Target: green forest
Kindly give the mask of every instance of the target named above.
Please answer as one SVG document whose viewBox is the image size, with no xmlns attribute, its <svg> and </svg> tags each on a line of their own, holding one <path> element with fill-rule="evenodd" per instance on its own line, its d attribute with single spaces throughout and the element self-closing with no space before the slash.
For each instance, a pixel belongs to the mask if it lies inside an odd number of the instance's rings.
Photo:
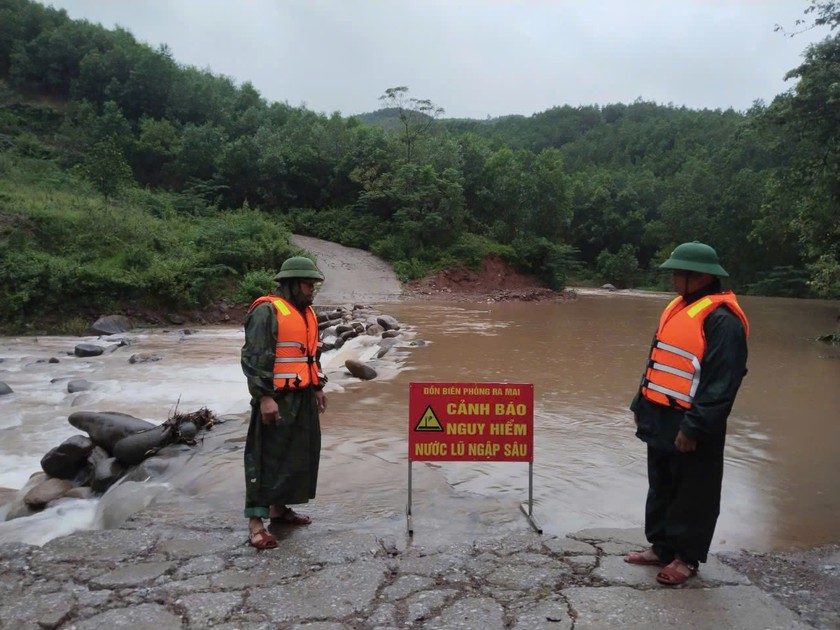
<svg viewBox="0 0 840 630">
<path fill-rule="evenodd" d="M 492 253 L 552 288 L 610 282 L 618 287 L 665 288 L 667 279 L 656 267 L 679 242 L 698 239 L 715 245 L 731 276 L 728 287 L 752 295 L 840 298 L 840 101 L 840 1 L 810 0 L 797 27 L 825 29 L 825 39 L 803 50 L 801 65 L 788 71 L 791 88 L 768 104 L 757 101 L 749 111 L 696 110 L 644 101 L 575 107 L 561 105 L 534 115 L 475 120 L 445 118 L 445 106 L 398 85 L 371 95 L 372 113 L 361 116 L 328 115 L 264 99 L 252 84 L 176 62 L 167 46 L 152 49 L 121 28 L 108 29 L 29 0 L 0 0 L 0 330 L 23 331 L 34 321 L 76 322 L 134 304 L 173 309 L 199 307 L 221 299 L 242 304 L 272 287 L 271 277 L 286 256 L 300 252 L 288 240 L 293 232 L 368 250 L 389 261 L 404 281 L 457 265 L 475 266 Z"/>
</svg>

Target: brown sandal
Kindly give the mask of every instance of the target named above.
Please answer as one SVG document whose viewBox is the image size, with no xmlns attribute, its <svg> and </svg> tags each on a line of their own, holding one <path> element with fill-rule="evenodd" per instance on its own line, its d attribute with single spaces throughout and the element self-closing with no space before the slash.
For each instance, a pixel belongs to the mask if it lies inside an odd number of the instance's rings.
<svg viewBox="0 0 840 630">
<path fill-rule="evenodd" d="M 297 513 L 293 509 L 286 507 L 280 516 L 276 516 L 269 519 L 271 524 L 305 525 L 311 524 L 312 520 L 309 516 Z"/>
<path fill-rule="evenodd" d="M 684 565 L 689 569 L 690 573 L 687 575 L 681 572 L 676 568 L 675 561 L 670 564 L 663 567 L 656 577 L 657 582 L 663 585 L 674 586 L 678 586 L 683 584 L 690 578 L 696 576 L 697 572 L 697 568 L 689 565 Z"/>
<path fill-rule="evenodd" d="M 259 550 L 275 549 L 278 545 L 276 538 L 263 528 L 252 532 L 250 532 L 248 541 L 250 545 Z"/>
<path fill-rule="evenodd" d="M 644 557 L 649 550 L 645 550 L 643 551 L 638 551 L 632 552 L 623 557 L 624 562 L 631 564 L 638 565 L 658 566 L 662 566 L 665 564 L 658 558 L 652 559 Z"/>
</svg>

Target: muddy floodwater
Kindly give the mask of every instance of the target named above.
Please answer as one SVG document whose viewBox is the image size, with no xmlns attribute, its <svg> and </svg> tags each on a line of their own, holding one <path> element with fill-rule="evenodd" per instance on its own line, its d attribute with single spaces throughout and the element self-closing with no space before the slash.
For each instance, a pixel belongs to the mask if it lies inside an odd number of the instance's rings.
<svg viewBox="0 0 840 630">
<path fill-rule="evenodd" d="M 322 418 L 324 442 L 318 497 L 308 508 L 313 517 L 354 523 L 360 530 L 404 534 L 408 476 L 407 433 L 419 420 L 408 416 L 409 383 L 526 383 L 534 387 L 534 513 L 546 534 L 561 534 L 587 527 L 628 527 L 641 525 L 646 490 L 644 445 L 636 439 L 628 405 L 635 391 L 657 318 L 670 296 L 591 293 L 565 303 L 442 304 L 428 301 L 388 303 L 377 308 L 409 326 L 414 346 L 397 349 L 377 380 L 359 383 L 342 372 L 343 357 L 330 357 L 329 411 Z M 729 423 L 722 509 L 712 551 L 739 548 L 780 551 L 840 542 L 840 351 L 813 339 L 833 329 L 839 303 L 744 297 L 741 302 L 751 322 L 749 369 Z M 134 334 L 134 351 L 160 353 L 159 362 L 131 365 L 124 350 L 85 360 L 60 355 L 80 340 L 71 338 L 2 338 L 0 376 L 16 393 L 0 398 L 0 486 L 20 488 L 46 451 L 76 432 L 65 420 L 74 410 L 122 411 L 160 423 L 176 406 L 185 413 L 203 405 L 230 417 L 169 482 L 179 491 L 200 497 L 220 510 L 241 511 L 243 417 L 249 406 L 237 356 L 243 339 L 240 328 L 202 328 L 187 336 L 177 331 Z M 415 537 L 421 541 L 453 541 L 467 533 L 528 528 L 518 506 L 529 497 L 528 463 L 414 462 L 412 470 Z M 68 395 L 65 381 L 84 377 L 95 385 L 91 391 Z M 58 364 L 44 361 L 52 356 L 63 356 Z"/>
</svg>

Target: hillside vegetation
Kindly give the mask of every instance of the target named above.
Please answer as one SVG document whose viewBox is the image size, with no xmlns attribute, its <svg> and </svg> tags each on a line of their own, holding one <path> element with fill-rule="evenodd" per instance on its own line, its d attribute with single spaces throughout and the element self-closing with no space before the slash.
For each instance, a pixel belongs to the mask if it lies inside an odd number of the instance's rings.
<svg viewBox="0 0 840 630">
<path fill-rule="evenodd" d="M 749 112 L 694 110 L 645 102 L 555 108 L 530 117 L 512 116 L 486 121 L 445 119 L 443 108 L 427 99 L 413 98 L 406 87 L 388 88 L 380 98 L 381 110 L 360 117 L 326 115 L 264 99 L 252 85 L 176 63 L 167 47 L 150 48 L 122 29 L 109 30 L 28 0 L 0 0 L 0 326 L 15 331 L 34 319 L 90 317 L 131 303 L 176 308 L 222 300 L 246 301 L 271 286 L 270 277 L 283 258 L 296 251 L 288 239 L 291 231 L 369 250 L 391 262 L 404 281 L 457 264 L 478 265 L 490 253 L 556 289 L 570 281 L 649 287 L 665 286 L 657 266 L 678 242 L 696 239 L 714 244 L 732 275 L 731 287 L 753 294 L 840 297 L 840 156 L 839 127 L 840 41 L 835 33 L 805 52 L 802 64 L 789 73 L 797 85 L 767 105 L 758 102 Z M 818 27 L 835 24 L 840 11 L 834 2 L 811 2 L 807 16 Z"/>
</svg>

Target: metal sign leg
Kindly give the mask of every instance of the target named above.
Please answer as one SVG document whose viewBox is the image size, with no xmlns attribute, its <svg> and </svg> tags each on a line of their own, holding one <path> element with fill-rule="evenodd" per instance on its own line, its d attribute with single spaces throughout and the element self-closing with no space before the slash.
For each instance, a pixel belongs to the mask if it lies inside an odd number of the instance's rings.
<svg viewBox="0 0 840 630">
<path fill-rule="evenodd" d="M 408 497 L 406 509 L 407 531 L 409 536 L 413 536 L 412 507 L 412 463 L 409 459 L 408 466 Z"/>
<path fill-rule="evenodd" d="M 533 514 L 533 460 L 529 464 L 529 485 L 528 502 L 520 504 L 520 508 L 531 526 L 538 534 L 542 534 L 543 530 L 536 520 Z"/>
</svg>

